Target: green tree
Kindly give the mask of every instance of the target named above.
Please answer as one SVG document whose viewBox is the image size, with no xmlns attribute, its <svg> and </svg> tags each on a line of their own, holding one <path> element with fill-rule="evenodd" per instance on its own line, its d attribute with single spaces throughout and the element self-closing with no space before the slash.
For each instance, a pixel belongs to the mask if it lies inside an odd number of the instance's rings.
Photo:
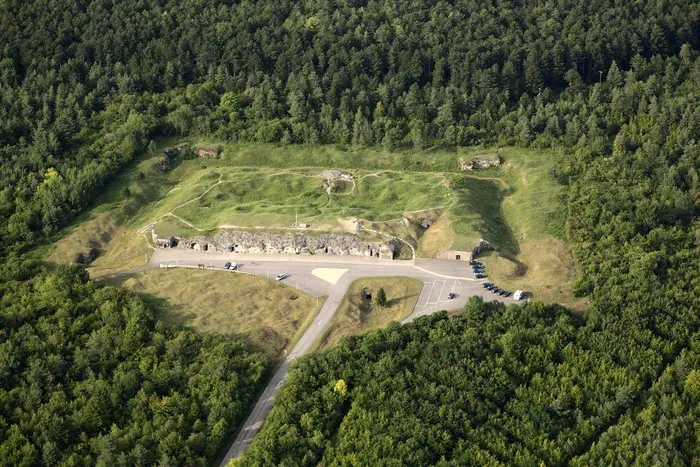
<svg viewBox="0 0 700 467">
<path fill-rule="evenodd" d="M 387 303 L 387 297 L 384 289 L 380 288 L 377 294 L 376 299 L 376 304 L 380 307 L 385 307 Z"/>
</svg>

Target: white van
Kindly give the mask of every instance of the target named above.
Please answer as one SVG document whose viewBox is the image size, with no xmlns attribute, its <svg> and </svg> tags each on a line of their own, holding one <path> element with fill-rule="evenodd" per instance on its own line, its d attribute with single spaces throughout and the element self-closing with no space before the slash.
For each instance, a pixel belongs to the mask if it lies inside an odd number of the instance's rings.
<svg viewBox="0 0 700 467">
<path fill-rule="evenodd" d="M 519 300 L 523 299 L 525 295 L 523 291 L 521 290 L 516 290 L 514 294 L 513 295 L 514 300 Z"/>
</svg>

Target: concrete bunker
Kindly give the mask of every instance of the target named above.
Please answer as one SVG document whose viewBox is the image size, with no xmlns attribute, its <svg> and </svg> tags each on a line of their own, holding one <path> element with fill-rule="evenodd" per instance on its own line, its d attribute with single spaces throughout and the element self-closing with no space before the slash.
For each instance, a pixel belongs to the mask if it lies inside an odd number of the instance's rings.
<svg viewBox="0 0 700 467">
<path fill-rule="evenodd" d="M 361 256 L 392 260 L 397 249 L 392 240 L 371 242 L 361 240 L 356 235 L 331 233 L 311 234 L 297 232 L 255 232 L 228 230 L 224 230 L 211 237 L 199 236 L 180 240 L 177 246 L 197 251 L 213 251 L 246 254 L 269 253 L 273 254 L 322 255 L 338 255 Z"/>
<path fill-rule="evenodd" d="M 173 236 L 169 236 L 171 237 L 163 238 L 156 238 L 155 243 L 157 248 L 171 248 L 177 246 L 178 242 L 177 238 Z"/>
</svg>

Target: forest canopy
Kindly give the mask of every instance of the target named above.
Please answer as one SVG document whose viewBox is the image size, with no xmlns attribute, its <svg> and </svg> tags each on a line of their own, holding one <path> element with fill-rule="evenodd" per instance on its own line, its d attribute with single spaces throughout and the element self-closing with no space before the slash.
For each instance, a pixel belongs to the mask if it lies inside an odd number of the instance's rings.
<svg viewBox="0 0 700 467">
<path fill-rule="evenodd" d="M 95 286 L 81 267 L 60 267 L 57 271 L 40 275 L 28 281 L 3 283 L 0 294 L 0 463 L 6 465 L 204 465 L 216 456 L 224 441 L 241 422 L 266 375 L 270 359 L 266 355 L 248 350 L 246 343 L 227 337 L 197 335 L 194 331 L 168 329 L 154 319 L 152 310 L 140 297 L 116 288 Z"/>
<path fill-rule="evenodd" d="M 337 348 L 304 359 L 295 366 L 268 421 L 241 463 L 259 464 L 373 463 L 388 458 L 400 463 L 530 463 L 604 465 L 617 463 L 684 464 L 700 457 L 697 426 L 700 265 L 700 57 L 700 3 L 684 0 L 658 2 L 550 1 L 276 1 L 156 0 L 126 1 L 8 0 L 0 3 L 0 247 L 3 282 L 0 301 L 0 458 L 19 463 L 200 463 L 212 458 L 214 445 L 238 422 L 269 362 L 237 341 L 159 327 L 138 297 L 91 283 L 79 269 L 34 273 L 20 254 L 55 234 L 86 208 L 99 190 L 155 138 L 170 135 L 205 136 L 213 140 L 302 144 L 334 144 L 341 148 L 379 146 L 388 151 L 439 147 L 507 145 L 562 149 L 564 154 L 550 175 L 568 187 L 567 232 L 579 269 L 574 291 L 591 302 L 583 318 L 574 318 L 560 306 L 535 304 L 515 309 L 474 301 L 454 320 L 442 315 L 343 341 Z M 130 410 L 114 411 L 123 402 Z"/>
<path fill-rule="evenodd" d="M 406 1 L 257 1 L 223 2 L 212 0 L 115 2 L 52 0 L 29 2 L 9 0 L 0 4 L 0 159 L 4 162 L 0 167 L 0 233 L 12 245 L 26 245 L 42 235 L 53 233 L 84 208 L 89 196 L 147 145 L 149 137 L 160 134 L 201 134 L 225 140 L 296 143 L 332 143 L 357 146 L 380 145 L 387 149 L 498 143 L 525 146 L 577 145 L 582 139 L 600 155 L 610 151 L 615 135 L 639 111 L 656 121 L 656 112 L 666 113 L 666 101 L 689 73 L 697 75 L 700 5 L 686 0 L 659 2 L 550 1 L 546 2 Z M 661 120 L 672 126 L 682 116 L 685 102 L 676 102 L 673 111 Z"/>
</svg>

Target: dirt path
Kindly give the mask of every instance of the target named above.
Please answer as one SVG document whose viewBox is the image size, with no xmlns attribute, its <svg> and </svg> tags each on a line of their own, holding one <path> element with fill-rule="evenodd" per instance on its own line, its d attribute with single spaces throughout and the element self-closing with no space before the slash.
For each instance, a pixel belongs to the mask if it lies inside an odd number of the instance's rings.
<svg viewBox="0 0 700 467">
<path fill-rule="evenodd" d="M 153 234 L 156 223 L 167 217 L 171 217 L 186 225 L 197 232 L 204 232 L 212 229 L 204 229 L 196 226 L 173 212 L 201 199 L 219 185 L 227 183 L 236 183 L 242 181 L 237 179 L 224 181 L 219 173 L 219 180 L 198 196 L 176 206 L 139 230 L 138 233 L 145 235 L 149 231 Z M 244 181 L 257 180 L 279 175 L 291 175 L 318 178 L 324 178 L 322 174 L 315 175 L 288 170 L 267 174 L 263 176 L 243 179 Z M 369 177 L 381 177 L 381 173 L 407 173 L 400 171 L 388 169 L 352 178 L 352 190 L 342 196 L 354 195 L 357 185 L 356 181 Z M 502 179 L 495 177 L 480 177 L 475 175 L 460 173 L 463 177 L 481 180 L 489 180 L 497 182 L 504 188 L 509 190 L 510 186 Z M 242 226 L 230 224 L 218 224 L 215 229 L 268 229 L 270 226 Z M 443 181 L 447 194 L 448 200 L 453 201 L 452 193 L 449 187 L 447 175 L 456 173 L 450 172 L 417 172 L 428 174 L 439 174 L 443 176 Z M 396 239 L 407 245 L 411 248 L 413 259 L 416 255 L 415 248 L 408 242 L 402 238 L 378 231 L 362 228 L 365 230 L 373 232 L 383 236 Z M 405 211 L 404 214 L 414 214 L 439 209 L 449 209 L 449 206 L 437 206 L 415 211 Z M 331 185 L 332 179 L 325 179 L 329 186 L 327 190 L 328 199 L 327 206 L 331 204 L 332 200 Z M 360 220 L 370 222 L 364 218 Z M 342 206 L 340 211 L 344 214 Z M 389 220 L 384 222 L 393 222 Z"/>
<path fill-rule="evenodd" d="M 148 231 L 152 231 L 156 223 L 167 217 L 173 217 L 191 228 L 200 232 L 208 230 L 196 227 L 188 221 L 173 213 L 175 211 L 192 203 L 202 198 L 216 187 L 223 184 L 240 182 L 241 180 L 237 179 L 231 180 L 221 180 L 221 175 L 219 175 L 219 180 L 208 188 L 200 195 L 181 204 L 176 206 L 169 211 L 161 215 L 155 220 L 139 229 L 138 233 L 144 233 Z M 293 175 L 306 177 L 317 178 L 319 175 L 312 175 L 301 173 L 288 171 L 275 172 L 264 176 L 243 179 L 243 181 L 259 180 L 270 177 L 282 175 Z M 239 228 L 237 227 L 228 227 L 224 225 L 221 225 L 216 228 Z M 251 226 L 250 228 L 265 228 L 261 226 Z M 182 187 L 178 186 L 173 189 L 181 189 Z"/>
</svg>

